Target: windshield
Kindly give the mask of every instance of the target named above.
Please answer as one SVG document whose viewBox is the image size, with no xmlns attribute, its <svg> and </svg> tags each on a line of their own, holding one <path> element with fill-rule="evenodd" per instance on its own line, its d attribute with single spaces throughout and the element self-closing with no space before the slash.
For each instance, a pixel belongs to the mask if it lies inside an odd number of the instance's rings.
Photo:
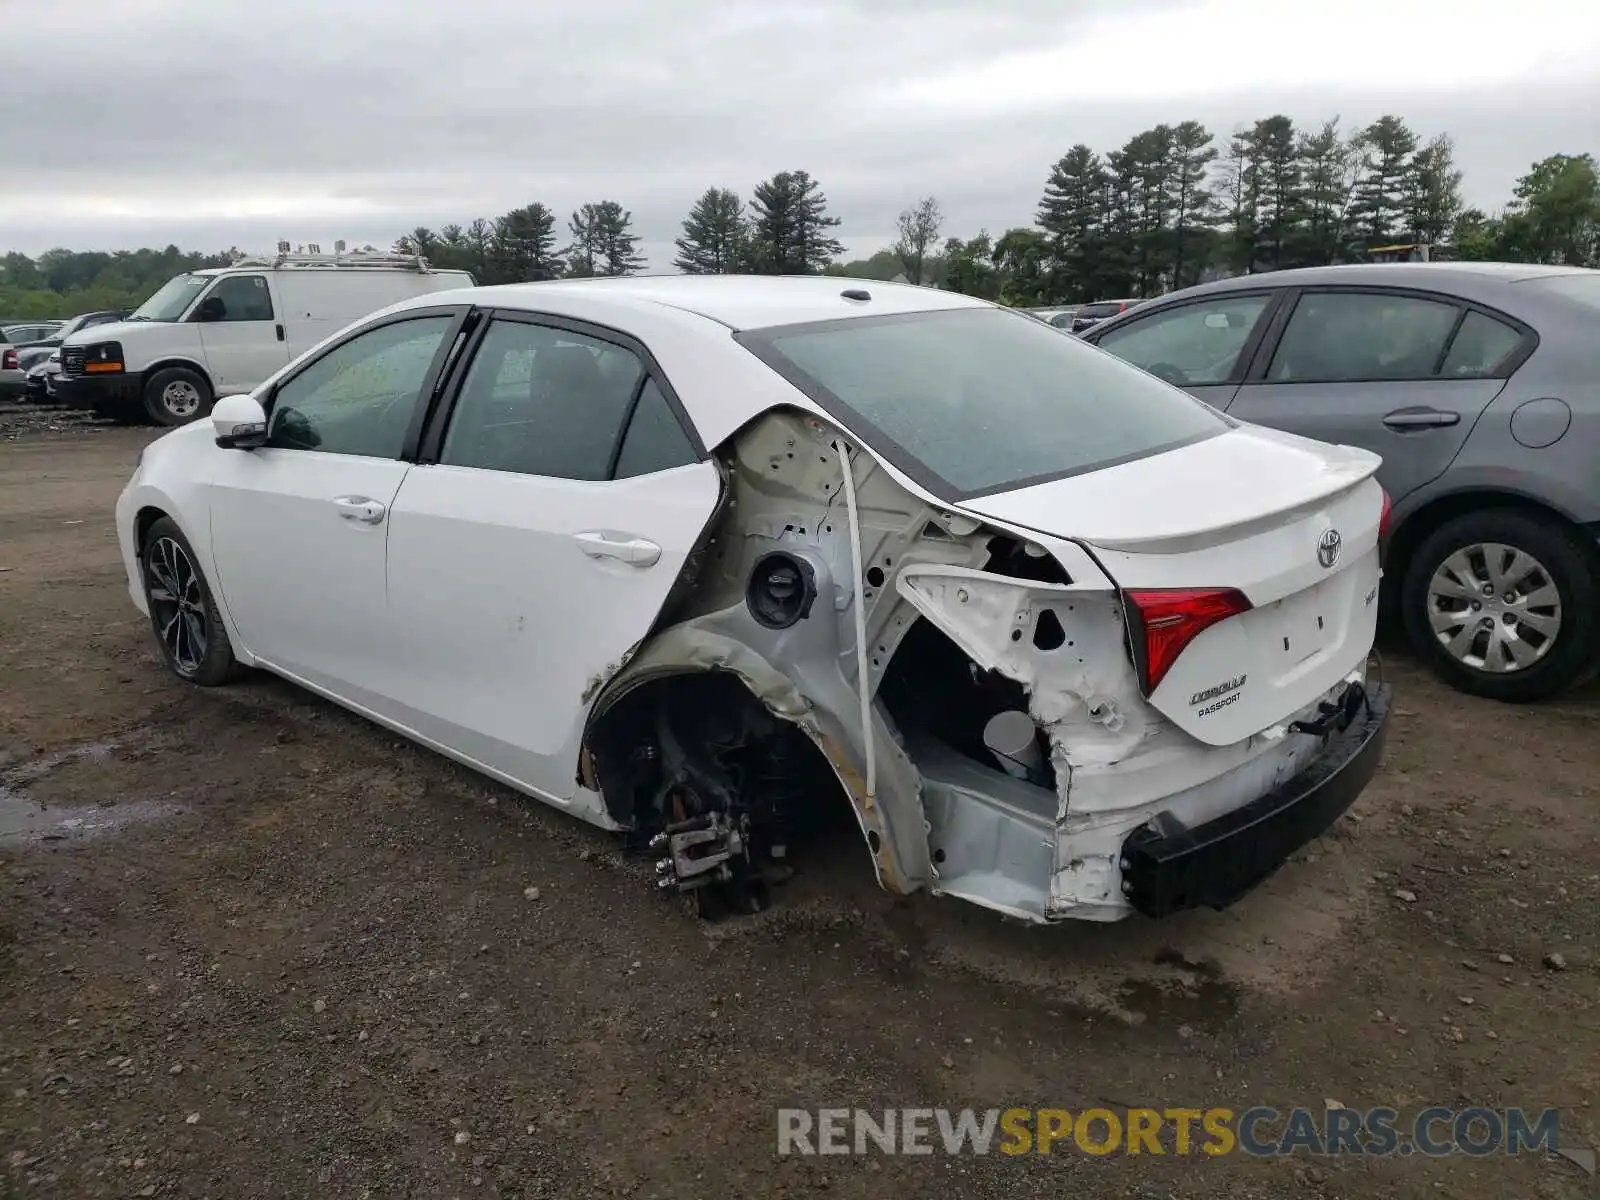
<svg viewBox="0 0 1600 1200">
<path fill-rule="evenodd" d="M 737 335 L 738 340 L 921 485 L 952 502 L 1094 470 L 1184 446 L 1224 432 L 1233 424 L 1199 401 L 1111 355 L 1020 315 L 988 307 L 877 318 L 863 318 L 756 330 Z"/>
<path fill-rule="evenodd" d="M 1524 284 L 1567 297 L 1592 308 L 1600 309 L 1600 271 L 1589 270 L 1581 272 L 1565 273 L 1537 277 L 1523 281 Z"/>
<path fill-rule="evenodd" d="M 130 320 L 173 322 L 178 320 L 202 290 L 212 282 L 212 277 L 185 274 L 173 277 L 131 315 Z"/>
</svg>

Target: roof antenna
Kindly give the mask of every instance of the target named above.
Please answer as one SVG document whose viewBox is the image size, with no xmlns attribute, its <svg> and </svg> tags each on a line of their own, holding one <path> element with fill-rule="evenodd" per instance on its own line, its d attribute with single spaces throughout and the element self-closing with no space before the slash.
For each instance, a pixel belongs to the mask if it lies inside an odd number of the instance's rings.
<svg viewBox="0 0 1600 1200">
<path fill-rule="evenodd" d="M 860 288 L 850 288 L 844 290 L 840 293 L 841 297 L 848 300 L 860 302 L 867 302 L 871 300 L 871 295 L 867 290 Z"/>
</svg>

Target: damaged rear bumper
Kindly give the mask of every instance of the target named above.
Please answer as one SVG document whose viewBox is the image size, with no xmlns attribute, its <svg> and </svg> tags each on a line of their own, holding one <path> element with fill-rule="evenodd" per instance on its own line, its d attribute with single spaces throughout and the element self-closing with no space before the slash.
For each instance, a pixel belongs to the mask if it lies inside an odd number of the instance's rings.
<svg viewBox="0 0 1600 1200">
<path fill-rule="evenodd" d="M 1367 689 L 1367 704 L 1343 731 L 1331 735 L 1322 753 L 1296 776 L 1250 803 L 1207 822 L 1184 829 L 1159 831 L 1159 822 L 1137 828 L 1123 843 L 1122 890 L 1126 901 L 1139 912 L 1152 918 L 1195 907 L 1225 908 L 1270 876 L 1290 855 L 1326 831 L 1351 806 L 1376 773 L 1382 757 L 1390 715 L 1391 687 L 1376 683 Z"/>
</svg>

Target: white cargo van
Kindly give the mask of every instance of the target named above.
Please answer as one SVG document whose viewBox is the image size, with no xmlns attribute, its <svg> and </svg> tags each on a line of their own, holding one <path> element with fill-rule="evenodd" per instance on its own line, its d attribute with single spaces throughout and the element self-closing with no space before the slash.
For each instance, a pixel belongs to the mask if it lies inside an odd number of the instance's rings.
<svg viewBox="0 0 1600 1200">
<path fill-rule="evenodd" d="M 250 391 L 293 358 L 354 321 L 397 302 L 429 293 L 474 286 L 474 279 L 465 271 L 433 269 L 421 256 L 358 254 L 283 254 L 175 276 L 124 322 L 99 326 L 68 337 L 63 343 L 58 390 L 66 404 L 129 422 L 147 420 L 166 426 L 182 425 L 206 414 L 216 396 Z"/>
</svg>

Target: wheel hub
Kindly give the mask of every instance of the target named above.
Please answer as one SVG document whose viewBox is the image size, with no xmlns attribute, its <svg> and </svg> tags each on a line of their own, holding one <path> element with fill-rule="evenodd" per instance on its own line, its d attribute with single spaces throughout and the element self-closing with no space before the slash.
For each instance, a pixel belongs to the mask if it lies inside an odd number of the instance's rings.
<svg viewBox="0 0 1600 1200">
<path fill-rule="evenodd" d="M 1497 543 L 1477 543 L 1460 548 L 1441 563 L 1430 580 L 1428 591 L 1428 617 L 1433 633 L 1445 650 L 1463 665 L 1486 672 L 1501 674 L 1523 671 L 1543 660 L 1555 644 L 1562 625 L 1562 599 L 1552 576 L 1536 557 L 1516 547 Z"/>
<path fill-rule="evenodd" d="M 198 671 L 206 656 L 208 640 L 207 613 L 198 573 L 184 548 L 173 538 L 161 537 L 152 544 L 146 558 L 146 590 L 153 624 L 165 650 L 180 674 L 191 675 Z"/>
<path fill-rule="evenodd" d="M 166 385 L 162 393 L 162 402 L 164 407 L 175 416 L 183 417 L 192 414 L 199 408 L 200 402 L 199 392 L 190 382 L 178 380 Z"/>
</svg>

